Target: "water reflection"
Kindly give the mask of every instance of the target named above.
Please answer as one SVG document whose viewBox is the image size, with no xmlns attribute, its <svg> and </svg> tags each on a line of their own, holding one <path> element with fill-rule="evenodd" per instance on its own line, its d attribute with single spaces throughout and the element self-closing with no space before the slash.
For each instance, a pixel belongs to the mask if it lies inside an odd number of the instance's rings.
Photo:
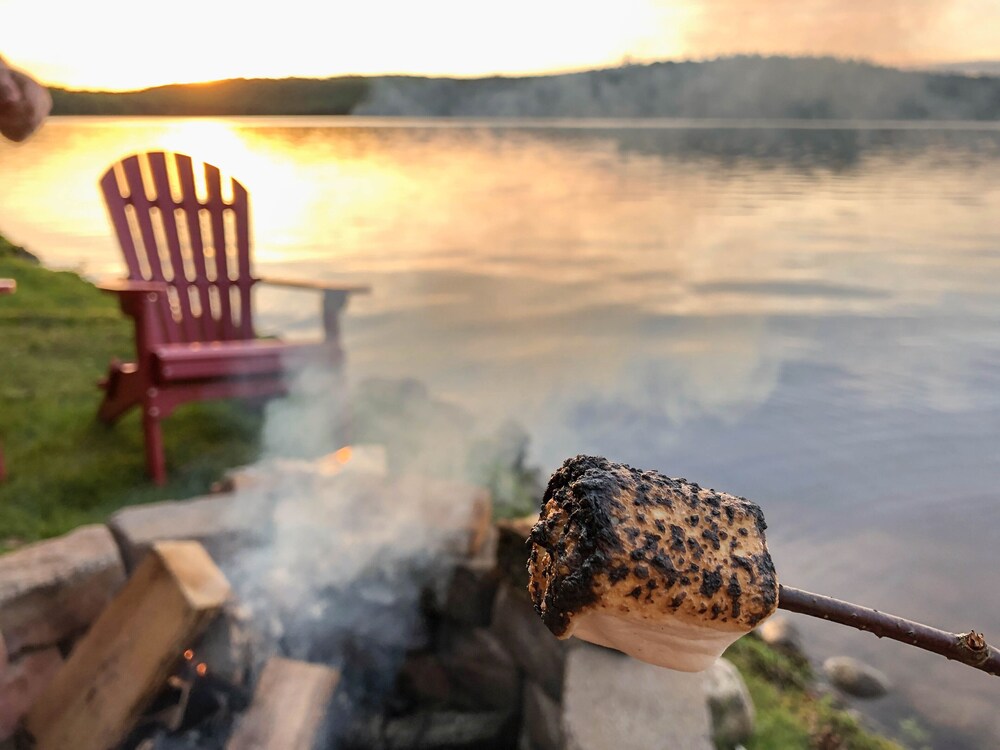
<svg viewBox="0 0 1000 750">
<path fill-rule="evenodd" d="M 25 147 L 0 146 L 0 229 L 56 265 L 79 266 L 94 274 L 117 270 L 120 262 L 96 193 L 96 176 L 125 153 L 162 146 L 222 165 L 251 190 L 259 270 L 373 283 L 377 294 L 353 304 L 346 329 L 353 375 L 415 378 L 487 421 L 517 420 L 530 429 L 536 459 L 548 469 L 576 451 L 597 452 L 755 498 L 766 507 L 776 561 L 786 580 L 958 630 L 975 626 L 1000 639 L 995 577 L 1000 506 L 989 492 L 1000 483 L 995 447 L 1000 437 L 1000 224 L 1000 132 L 990 129 L 588 128 L 361 124 L 355 128 L 307 118 L 293 122 L 190 120 L 54 121 Z M 892 674 L 902 690 L 877 710 L 892 723 L 913 703 L 952 732 L 943 747 L 988 747 L 1000 741 L 1000 720 L 988 707 L 1000 701 L 1000 688 L 968 669 L 821 625 L 808 626 L 819 657 L 844 650 L 862 655 Z M 289 292 L 262 292 L 263 323 L 297 336 L 315 331 L 315 300 Z"/>
</svg>

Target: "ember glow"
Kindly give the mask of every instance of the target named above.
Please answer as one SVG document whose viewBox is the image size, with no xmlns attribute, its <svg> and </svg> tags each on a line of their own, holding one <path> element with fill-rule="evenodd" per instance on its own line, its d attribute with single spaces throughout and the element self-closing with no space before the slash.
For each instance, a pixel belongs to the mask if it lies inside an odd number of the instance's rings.
<svg viewBox="0 0 1000 750">
<path fill-rule="evenodd" d="M 354 454 L 354 450 L 352 446 L 345 446 L 333 452 L 327 454 L 319 459 L 317 463 L 318 468 L 323 474 L 330 475 L 338 473 L 350 462 Z M 364 448 L 361 452 L 364 453 Z"/>
</svg>

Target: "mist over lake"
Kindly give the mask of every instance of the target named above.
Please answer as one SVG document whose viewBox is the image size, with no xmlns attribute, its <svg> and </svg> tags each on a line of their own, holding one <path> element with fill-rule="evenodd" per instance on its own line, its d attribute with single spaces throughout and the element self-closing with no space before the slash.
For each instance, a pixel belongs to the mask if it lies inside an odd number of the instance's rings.
<svg viewBox="0 0 1000 750">
<path fill-rule="evenodd" d="M 782 581 L 944 627 L 1000 635 L 1000 500 L 1000 220 L 1000 129 L 993 125 L 872 123 L 843 127 L 669 121 L 574 123 L 293 118 L 221 119 L 53 118 L 33 140 L 20 147 L 0 143 L 0 230 L 48 263 L 95 277 L 121 273 L 121 260 L 97 192 L 97 177 L 122 155 L 157 148 L 179 151 L 221 166 L 251 191 L 257 272 L 372 284 L 375 294 L 352 302 L 344 326 L 350 378 L 416 378 L 435 396 L 462 406 L 486 426 L 515 420 L 531 435 L 531 460 L 547 472 L 575 453 L 595 453 L 746 496 L 761 504 L 769 523 L 768 542 Z M 986 747 L 1000 744 L 1000 686 L 984 675 L 909 648 L 820 623 L 800 622 L 813 657 L 854 654 L 890 674 L 898 690 L 871 709 L 890 729 L 916 709 L 949 747 Z M 260 291 L 260 328 L 302 338 L 319 331 L 318 302 L 308 295 Z"/>
</svg>

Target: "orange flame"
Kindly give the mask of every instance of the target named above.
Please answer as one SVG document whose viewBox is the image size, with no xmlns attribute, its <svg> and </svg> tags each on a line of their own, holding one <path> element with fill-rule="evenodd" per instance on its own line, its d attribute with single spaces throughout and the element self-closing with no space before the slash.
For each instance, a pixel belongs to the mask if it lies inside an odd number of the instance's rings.
<svg viewBox="0 0 1000 750">
<path fill-rule="evenodd" d="M 183 656 L 185 660 L 189 661 L 193 660 L 194 656 L 194 652 L 192 649 L 188 649 L 183 652 Z"/>
<path fill-rule="evenodd" d="M 208 669 L 207 664 L 203 663 L 199 663 L 196 667 L 196 671 L 198 675 L 204 677 L 207 673 Z"/>
<path fill-rule="evenodd" d="M 335 461 L 341 464 L 346 464 L 352 457 L 352 446 L 344 446 L 333 453 Z"/>
</svg>

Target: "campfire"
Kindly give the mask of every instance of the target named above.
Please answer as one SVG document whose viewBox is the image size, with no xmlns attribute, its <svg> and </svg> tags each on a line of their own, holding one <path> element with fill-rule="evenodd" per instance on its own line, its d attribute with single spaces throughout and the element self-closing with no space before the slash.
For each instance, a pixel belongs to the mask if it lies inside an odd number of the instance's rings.
<svg viewBox="0 0 1000 750">
<path fill-rule="evenodd" d="M 518 640 L 543 638 L 556 655 L 562 649 L 533 613 L 520 580 L 507 579 L 497 564 L 501 533 L 493 524 L 489 493 L 471 485 L 410 474 L 390 475 L 380 446 L 345 447 L 313 461 L 274 459 L 234 473 L 216 495 L 125 509 L 112 518 L 108 526 L 121 557 L 112 566 L 126 574 L 105 575 L 91 617 L 58 640 L 64 657 L 23 711 L 14 733 L 19 747 L 148 750 L 190 748 L 515 747 L 522 730 L 525 658 Z M 526 528 L 522 526 L 510 540 L 522 576 Z M 498 616 L 497 596 L 507 601 Z"/>
</svg>

